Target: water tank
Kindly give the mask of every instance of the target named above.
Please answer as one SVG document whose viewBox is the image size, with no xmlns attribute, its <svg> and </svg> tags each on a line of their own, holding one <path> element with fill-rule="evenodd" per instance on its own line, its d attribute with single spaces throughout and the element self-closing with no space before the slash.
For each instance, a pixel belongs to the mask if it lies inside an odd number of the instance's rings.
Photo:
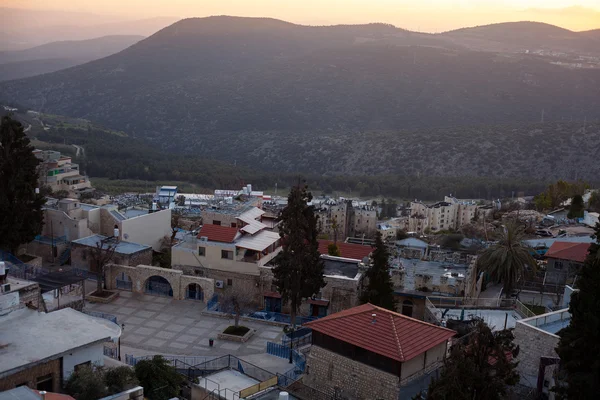
<svg viewBox="0 0 600 400">
<path fill-rule="evenodd" d="M 252 186 L 251 184 L 247 184 L 247 187 L 248 195 L 250 195 L 252 191 Z"/>
<path fill-rule="evenodd" d="M 119 233 L 120 233 L 118 228 L 114 228 L 113 235 L 116 239 L 117 238 L 119 237 Z"/>
<path fill-rule="evenodd" d="M 1 261 L 0 262 L 0 276 L 3 276 L 5 274 L 6 266 L 5 267 L 5 262 Z"/>
<path fill-rule="evenodd" d="M 289 396 L 288 392 L 280 392 L 278 400 L 289 400 Z"/>
</svg>

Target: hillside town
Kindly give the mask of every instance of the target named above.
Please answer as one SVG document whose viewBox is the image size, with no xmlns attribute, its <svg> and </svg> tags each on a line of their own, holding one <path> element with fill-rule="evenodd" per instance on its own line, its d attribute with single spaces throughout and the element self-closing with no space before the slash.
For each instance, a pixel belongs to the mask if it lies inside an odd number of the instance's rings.
<svg viewBox="0 0 600 400">
<path fill-rule="evenodd" d="M 31 180 L 36 188 L 30 195 L 40 200 L 41 223 L 29 240 L 3 241 L 0 254 L 0 399 L 27 399 L 40 393 L 62 399 L 83 398 L 124 399 L 402 399 L 425 398 L 452 373 L 452 364 L 484 344 L 480 338 L 512 338 L 499 354 L 497 347 L 476 350 L 491 352 L 481 369 L 492 375 L 506 399 L 556 398 L 555 388 L 561 386 L 561 332 L 571 325 L 570 298 L 577 298 L 586 268 L 600 267 L 591 254 L 598 251 L 598 191 L 580 184 L 556 183 L 569 188 L 552 209 L 539 209 L 545 194 L 530 198 L 518 193 L 507 199 L 458 199 L 449 194 L 438 202 L 404 201 L 309 194 L 301 183 L 284 195 L 268 194 L 247 184 L 239 188 L 216 188 L 211 194 L 180 193 L 178 186 L 157 186 L 154 193 L 126 193 L 110 196 L 97 192 L 72 159 L 55 151 L 33 150 L 37 166 Z M 119 370 L 123 377 L 119 384 L 95 392 L 86 386 Z M 495 255 L 505 247 L 521 249 L 511 265 L 505 266 Z M 149 378 L 144 368 L 159 371 Z M 508 275 L 493 268 L 513 269 Z"/>
</svg>

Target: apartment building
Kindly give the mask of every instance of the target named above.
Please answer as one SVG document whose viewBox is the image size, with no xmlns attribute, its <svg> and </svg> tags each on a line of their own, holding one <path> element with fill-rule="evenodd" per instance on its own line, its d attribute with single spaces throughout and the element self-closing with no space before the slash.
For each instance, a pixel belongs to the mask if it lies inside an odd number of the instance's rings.
<svg viewBox="0 0 600 400">
<path fill-rule="evenodd" d="M 315 208 L 315 212 L 319 218 L 318 226 L 321 233 L 331 239 L 343 239 L 347 237 L 355 237 L 365 235 L 365 237 L 373 237 L 377 231 L 377 213 L 376 209 L 366 203 L 354 202 L 350 200 L 341 199 L 337 200 L 328 198 L 312 200 Z"/>
<path fill-rule="evenodd" d="M 430 205 L 427 205 L 417 200 L 411 202 L 408 226 L 409 231 L 413 232 L 422 233 L 427 229 L 432 231 L 451 230 L 458 230 L 463 226 L 472 223 L 476 218 L 489 216 L 493 208 L 479 205 L 473 201 L 467 200 L 460 200 L 450 196 L 445 196 L 444 200 Z"/>
<path fill-rule="evenodd" d="M 41 160 L 41 164 L 39 170 L 39 178 L 40 184 L 48 186 L 55 192 L 61 190 L 68 191 L 71 195 L 76 195 L 92 188 L 91 184 L 87 176 L 82 176 L 78 164 L 72 162 L 72 158 L 61 154 L 60 152 L 48 150 L 40 150 L 36 149 L 33 153 L 37 158 Z"/>
</svg>

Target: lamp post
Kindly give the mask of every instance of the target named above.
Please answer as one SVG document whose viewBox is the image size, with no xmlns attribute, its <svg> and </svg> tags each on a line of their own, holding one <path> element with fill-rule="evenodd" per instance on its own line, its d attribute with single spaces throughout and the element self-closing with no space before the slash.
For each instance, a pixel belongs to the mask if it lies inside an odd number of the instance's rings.
<svg viewBox="0 0 600 400">
<path fill-rule="evenodd" d="M 121 361 L 121 336 L 123 333 L 125 328 L 125 324 L 124 323 L 120 325 L 122 329 L 121 334 L 118 338 L 118 360 Z"/>
</svg>

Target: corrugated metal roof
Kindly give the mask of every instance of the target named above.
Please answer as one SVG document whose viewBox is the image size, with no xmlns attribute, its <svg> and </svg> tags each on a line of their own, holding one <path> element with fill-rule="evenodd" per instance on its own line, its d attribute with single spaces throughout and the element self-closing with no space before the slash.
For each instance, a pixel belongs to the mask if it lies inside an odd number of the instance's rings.
<svg viewBox="0 0 600 400">
<path fill-rule="evenodd" d="M 345 310 L 305 324 L 306 327 L 372 352 L 402 362 L 407 361 L 446 341 L 456 334 L 455 331 L 437 326 L 415 319 L 369 304 L 365 304 L 360 306 Z M 374 319 L 371 314 L 376 314 Z"/>
<path fill-rule="evenodd" d="M 119 254 L 132 254 L 152 248 L 146 245 L 135 243 L 123 241 L 119 241 L 116 248 L 115 252 Z M 96 247 L 98 243 L 107 238 L 106 236 L 100 235 L 92 235 L 87 237 L 72 241 L 72 243 L 78 244 L 90 247 Z M 111 240 L 107 242 L 102 248 L 107 249 L 110 245 L 114 246 L 115 242 Z"/>
<path fill-rule="evenodd" d="M 210 241 L 229 243 L 233 242 L 238 232 L 237 228 L 218 225 L 208 224 L 204 224 L 200 230 L 198 234 L 197 238 L 206 237 Z"/>
<path fill-rule="evenodd" d="M 253 236 L 244 236 L 237 241 L 236 244 L 237 247 L 241 247 L 247 249 L 258 251 L 263 251 L 271 245 L 281 239 L 280 238 L 279 234 L 274 232 L 268 231 L 262 231 Z"/>
<path fill-rule="evenodd" d="M 253 235 L 267 227 L 266 225 L 258 221 L 254 220 L 249 220 L 248 225 L 245 226 L 241 228 L 241 230 L 250 234 Z"/>
<path fill-rule="evenodd" d="M 243 221 L 248 223 L 248 220 L 255 220 L 261 216 L 266 212 L 256 207 L 253 207 L 243 213 L 237 218 Z"/>
<path fill-rule="evenodd" d="M 396 245 L 400 246 L 418 248 L 428 248 L 428 243 L 416 238 L 409 238 L 397 241 L 396 240 Z"/>
</svg>

